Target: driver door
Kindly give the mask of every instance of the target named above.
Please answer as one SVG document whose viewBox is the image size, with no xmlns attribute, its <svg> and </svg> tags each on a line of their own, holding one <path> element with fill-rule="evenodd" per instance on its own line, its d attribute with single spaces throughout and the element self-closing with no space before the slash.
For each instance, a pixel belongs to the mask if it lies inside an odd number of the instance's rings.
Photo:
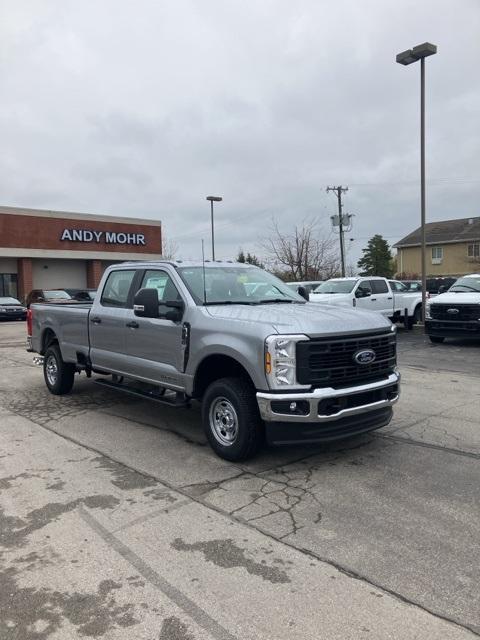
<svg viewBox="0 0 480 640">
<path fill-rule="evenodd" d="M 171 276 L 165 269 L 150 269 L 145 271 L 139 288 L 156 288 L 158 292 L 160 318 L 139 317 L 134 314 L 133 309 L 128 309 L 125 330 L 125 341 L 126 351 L 129 356 L 129 371 L 133 376 L 155 384 L 162 384 L 173 387 L 182 387 L 183 354 L 182 345 L 182 320 L 174 321 L 166 319 L 165 315 L 170 309 L 163 304 L 168 301 L 183 300 Z"/>
</svg>

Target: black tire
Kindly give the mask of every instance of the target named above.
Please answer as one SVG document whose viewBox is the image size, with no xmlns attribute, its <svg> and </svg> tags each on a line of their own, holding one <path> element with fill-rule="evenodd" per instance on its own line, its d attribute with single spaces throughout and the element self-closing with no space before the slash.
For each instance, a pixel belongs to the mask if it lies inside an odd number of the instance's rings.
<svg viewBox="0 0 480 640">
<path fill-rule="evenodd" d="M 411 330 L 413 329 L 414 325 L 418 324 L 422 319 L 422 307 L 423 306 L 419 305 L 415 308 L 413 316 L 408 318 L 408 329 Z"/>
<path fill-rule="evenodd" d="M 430 334 L 429 338 L 432 343 L 443 343 L 445 339 L 445 337 L 435 336 L 431 336 Z"/>
<path fill-rule="evenodd" d="M 53 344 L 48 347 L 44 355 L 43 369 L 45 382 L 50 392 L 55 395 L 63 395 L 70 392 L 74 383 L 75 365 L 70 363 L 65 363 L 62 358 L 58 344 Z"/>
<path fill-rule="evenodd" d="M 248 382 L 240 378 L 222 378 L 210 384 L 205 393 L 202 403 L 202 420 L 206 436 L 213 450 L 219 457 L 231 461 L 238 461 L 250 458 L 260 449 L 264 441 L 264 425 L 260 417 L 254 390 Z"/>
</svg>

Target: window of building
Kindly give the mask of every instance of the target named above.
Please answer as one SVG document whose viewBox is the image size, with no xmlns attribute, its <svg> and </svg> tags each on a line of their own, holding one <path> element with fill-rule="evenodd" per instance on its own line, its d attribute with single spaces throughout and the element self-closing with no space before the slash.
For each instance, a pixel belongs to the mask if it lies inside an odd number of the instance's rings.
<svg viewBox="0 0 480 640">
<path fill-rule="evenodd" d="M 0 274 L 0 297 L 10 297 L 17 298 L 17 274 Z"/>
<path fill-rule="evenodd" d="M 103 306 L 127 308 L 128 298 L 132 282 L 135 275 L 135 270 L 120 270 L 118 271 L 112 271 L 108 277 L 103 290 L 101 300 L 101 305 Z"/>
<path fill-rule="evenodd" d="M 441 263 L 443 259 L 443 247 L 432 247 L 431 253 L 432 257 L 432 264 L 441 264 Z"/>
<path fill-rule="evenodd" d="M 472 243 L 468 245 L 468 257 L 471 258 L 479 258 L 480 256 L 480 242 L 475 242 L 477 243 Z"/>
</svg>

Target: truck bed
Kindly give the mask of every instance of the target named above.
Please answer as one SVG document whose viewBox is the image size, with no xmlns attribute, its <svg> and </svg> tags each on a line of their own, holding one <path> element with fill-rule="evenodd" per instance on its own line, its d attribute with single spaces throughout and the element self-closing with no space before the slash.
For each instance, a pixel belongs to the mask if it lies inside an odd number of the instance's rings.
<svg viewBox="0 0 480 640">
<path fill-rule="evenodd" d="M 31 305 L 32 319 L 32 349 L 37 352 L 42 352 L 42 343 L 46 331 L 53 331 L 58 338 L 59 342 L 62 346 L 62 355 L 65 361 L 76 362 L 78 358 L 77 354 L 81 353 L 87 358 L 89 354 L 89 330 L 88 325 L 90 312 L 92 304 L 84 302 L 74 302 L 70 303 L 36 303 Z"/>
</svg>

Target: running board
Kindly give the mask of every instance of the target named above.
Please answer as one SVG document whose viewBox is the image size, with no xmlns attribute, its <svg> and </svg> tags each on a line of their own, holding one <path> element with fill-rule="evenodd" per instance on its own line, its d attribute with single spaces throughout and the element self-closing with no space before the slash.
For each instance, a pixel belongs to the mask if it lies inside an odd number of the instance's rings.
<svg viewBox="0 0 480 640">
<path fill-rule="evenodd" d="M 95 379 L 95 383 L 104 387 L 120 391 L 138 398 L 152 400 L 158 403 L 176 408 L 186 408 L 190 407 L 190 403 L 186 396 L 183 392 L 175 392 L 173 397 L 157 395 L 154 391 L 144 391 L 126 385 L 121 383 L 116 383 L 112 381 L 103 379 Z"/>
</svg>

